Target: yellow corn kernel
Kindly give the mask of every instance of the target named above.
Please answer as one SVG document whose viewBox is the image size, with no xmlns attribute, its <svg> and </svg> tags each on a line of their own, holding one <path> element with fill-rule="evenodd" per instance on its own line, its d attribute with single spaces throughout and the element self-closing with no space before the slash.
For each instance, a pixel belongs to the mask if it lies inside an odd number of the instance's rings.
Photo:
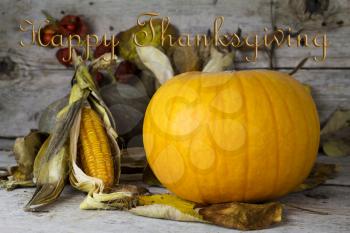
<svg viewBox="0 0 350 233">
<path fill-rule="evenodd" d="M 110 146 L 107 134 L 100 118 L 94 110 L 90 108 L 84 107 L 82 110 L 82 114 L 79 138 L 79 153 L 81 165 L 83 170 L 87 175 L 98 178 L 102 180 L 105 186 L 105 192 L 111 189 L 114 182 L 114 165 Z"/>
</svg>

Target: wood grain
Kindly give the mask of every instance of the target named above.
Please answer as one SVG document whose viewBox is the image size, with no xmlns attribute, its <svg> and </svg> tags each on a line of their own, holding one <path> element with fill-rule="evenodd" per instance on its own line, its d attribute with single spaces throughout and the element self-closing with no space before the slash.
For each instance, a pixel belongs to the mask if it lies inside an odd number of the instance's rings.
<svg viewBox="0 0 350 233">
<path fill-rule="evenodd" d="M 225 16 L 225 21 L 221 32 L 236 32 L 238 27 L 242 28 L 244 35 L 257 33 L 263 35 L 265 27 L 271 29 L 272 25 L 279 27 L 291 26 L 296 29 L 305 28 L 305 33 L 327 33 L 329 38 L 328 59 L 323 63 L 308 61 L 303 69 L 295 76 L 312 85 L 315 90 L 315 97 L 320 113 L 320 117 L 323 122 L 336 107 L 349 107 L 350 63 L 349 17 L 345 17 L 350 10 L 350 0 L 333 0 L 327 12 L 323 14 L 314 14 L 309 20 L 304 10 L 296 16 L 296 12 L 291 10 L 288 0 L 241 0 L 237 1 L 223 0 L 162 0 L 152 0 L 148 1 L 134 0 L 126 0 L 114 1 L 110 0 L 92 1 L 79 0 L 75 1 L 66 0 L 56 1 L 35 1 L 25 0 L 21 1 L 3 0 L 0 4 L 1 8 L 0 13 L 1 20 L 0 33 L 0 137 L 19 136 L 28 132 L 30 128 L 36 128 L 38 119 L 43 108 L 54 100 L 67 94 L 73 72 L 58 64 L 55 57 L 55 49 L 48 49 L 35 47 L 21 48 L 18 44 L 20 40 L 30 40 L 30 33 L 23 33 L 18 30 L 19 23 L 25 19 L 34 19 L 38 23 L 43 21 L 44 17 L 40 10 L 45 10 L 51 13 L 54 17 L 59 18 L 64 14 L 81 14 L 88 21 L 96 34 L 101 35 L 105 33 L 112 35 L 135 24 L 137 16 L 143 12 L 158 12 L 163 16 L 169 16 L 171 21 L 184 33 L 194 34 L 207 32 L 212 26 L 215 16 Z M 320 48 L 315 49 L 297 48 L 283 48 L 275 50 L 275 69 L 290 70 L 305 56 L 316 55 L 321 52 Z M 261 52 L 256 63 L 245 63 L 237 60 L 239 69 L 254 68 L 269 68 L 269 58 L 266 53 Z M 327 24 L 322 27 L 324 20 Z"/>
</svg>

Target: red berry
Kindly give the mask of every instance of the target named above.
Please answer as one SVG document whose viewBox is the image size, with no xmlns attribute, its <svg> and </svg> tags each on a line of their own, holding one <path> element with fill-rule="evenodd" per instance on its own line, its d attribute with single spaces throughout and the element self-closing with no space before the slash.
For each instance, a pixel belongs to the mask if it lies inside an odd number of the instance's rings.
<svg viewBox="0 0 350 233">
<path fill-rule="evenodd" d="M 58 34 L 58 30 L 57 26 L 56 26 L 52 24 L 49 24 L 40 30 L 40 39 L 42 43 L 46 45 L 49 44 L 49 45 L 51 44 L 51 40 L 53 37 L 54 36 Z"/>
<path fill-rule="evenodd" d="M 111 45 L 107 46 L 104 45 L 104 43 L 100 43 L 96 48 L 94 52 L 94 58 L 97 58 L 103 55 L 103 54 L 111 52 Z M 106 44 L 109 44 L 110 42 L 110 40 L 108 40 L 107 39 Z"/>
<path fill-rule="evenodd" d="M 80 16 L 70 15 L 66 15 L 60 20 L 59 25 L 59 30 L 61 34 L 65 36 L 74 35 L 78 35 L 82 37 L 86 36 L 87 32 L 88 32 L 88 28 L 86 24 L 81 18 Z"/>
<path fill-rule="evenodd" d="M 67 61 L 65 60 L 68 59 L 69 55 L 69 48 L 62 48 L 58 50 L 57 49 L 56 56 L 56 57 L 61 64 L 66 66 L 67 67 L 72 66 L 72 61 L 71 59 Z"/>
<path fill-rule="evenodd" d="M 67 25 L 66 26 L 67 30 L 72 31 L 74 31 L 76 27 L 74 24 L 69 24 Z"/>
</svg>

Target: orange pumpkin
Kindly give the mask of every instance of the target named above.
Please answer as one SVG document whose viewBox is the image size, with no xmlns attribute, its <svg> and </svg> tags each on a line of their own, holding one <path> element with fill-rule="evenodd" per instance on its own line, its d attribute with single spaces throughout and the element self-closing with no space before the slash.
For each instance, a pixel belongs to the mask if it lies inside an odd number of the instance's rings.
<svg viewBox="0 0 350 233">
<path fill-rule="evenodd" d="M 253 202 L 278 198 L 290 192 L 307 177 L 315 161 L 319 143 L 319 119 L 313 99 L 305 88 L 289 75 L 279 72 L 260 70 L 214 73 L 191 72 L 179 75 L 165 83 L 154 95 L 146 111 L 143 129 L 143 140 L 149 164 L 160 182 L 179 197 L 199 203 L 217 203 L 235 201 Z"/>
</svg>

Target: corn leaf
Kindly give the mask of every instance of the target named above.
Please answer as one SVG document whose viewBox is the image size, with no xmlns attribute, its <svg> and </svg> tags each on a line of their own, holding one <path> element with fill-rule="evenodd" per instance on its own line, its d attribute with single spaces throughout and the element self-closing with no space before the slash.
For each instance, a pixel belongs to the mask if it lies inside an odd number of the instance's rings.
<svg viewBox="0 0 350 233">
<path fill-rule="evenodd" d="M 68 166 L 67 162 L 68 158 L 68 149 L 66 145 L 61 147 L 60 151 L 54 155 L 46 162 L 44 164 L 40 163 L 40 170 L 34 173 L 38 177 L 34 177 L 36 181 L 36 190 L 31 199 L 27 204 L 24 209 L 27 211 L 37 211 L 38 209 L 51 203 L 57 199 L 62 191 L 65 185 L 65 180 L 68 173 Z M 47 156 L 47 151 L 51 138 L 48 138 L 47 145 L 45 141 L 43 150 L 40 150 L 36 159 Z"/>
<path fill-rule="evenodd" d="M 126 210 L 131 208 L 136 205 L 136 199 L 132 193 L 128 192 L 114 192 L 106 194 L 104 193 L 100 193 L 90 192 L 84 200 L 80 205 L 80 209 L 85 210 Z"/>
<path fill-rule="evenodd" d="M 35 187 L 35 185 L 32 180 L 17 181 L 13 180 L 9 179 L 11 180 L 0 180 L 0 188 L 6 189 L 7 191 L 11 191 L 18 188 L 22 188 Z"/>
<path fill-rule="evenodd" d="M 154 194 L 156 195 L 143 196 L 139 196 L 138 203 L 139 206 L 130 210 L 134 214 L 154 218 L 159 218 L 180 221 L 185 221 L 204 222 L 201 217 L 194 208 L 195 207 L 195 203 L 188 201 L 183 200 L 173 195 L 169 194 Z"/>
<path fill-rule="evenodd" d="M 65 182 L 68 175 L 68 162 L 69 154 L 67 146 L 67 141 L 69 133 L 75 118 L 80 109 L 84 99 L 80 99 L 67 106 L 58 113 L 56 123 L 53 131 L 49 137 L 42 146 L 34 162 L 34 181 L 37 188 L 31 199 L 24 208 L 27 211 L 36 211 L 40 208 L 45 206 L 55 201 L 60 195 L 65 185 Z"/>
</svg>

